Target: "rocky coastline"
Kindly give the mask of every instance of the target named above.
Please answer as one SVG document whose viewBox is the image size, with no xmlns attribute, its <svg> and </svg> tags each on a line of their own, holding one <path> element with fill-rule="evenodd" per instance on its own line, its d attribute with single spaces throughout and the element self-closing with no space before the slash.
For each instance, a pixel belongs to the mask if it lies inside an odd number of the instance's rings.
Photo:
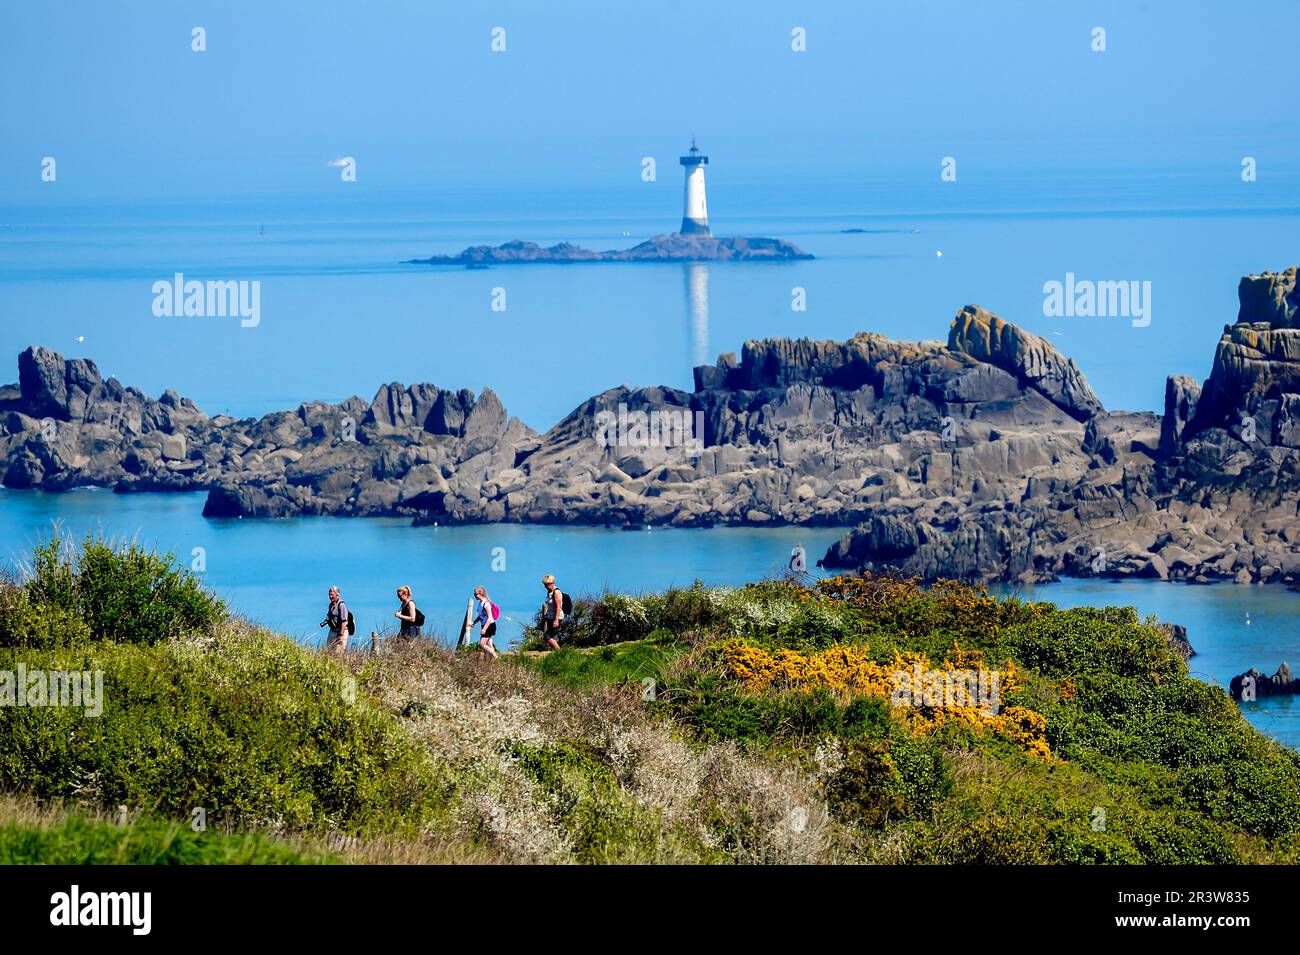
<svg viewBox="0 0 1300 955">
<path fill-rule="evenodd" d="M 618 387 L 589 398 L 542 435 L 508 414 L 495 393 L 393 383 L 338 404 L 312 402 L 254 420 L 208 415 L 172 390 L 155 399 L 100 375 L 94 363 L 34 347 L 19 355 L 19 382 L 0 389 L 0 479 L 5 487 L 59 491 L 87 484 L 129 491 L 206 491 L 209 517 L 406 516 L 418 523 L 516 522 L 613 525 L 857 525 L 822 557 L 827 566 L 982 581 L 1043 582 L 1061 576 L 1146 577 L 1193 582 L 1300 582 L 1300 342 L 1295 269 L 1243 278 L 1237 322 L 1226 326 L 1205 385 L 1179 375 L 1167 379 L 1165 414 L 1106 411 L 1076 364 L 1043 340 L 974 305 L 957 312 L 946 342 L 903 343 L 865 332 L 843 342 L 776 339 L 746 342 L 741 353 L 695 369 L 694 390 Z"/>
</svg>

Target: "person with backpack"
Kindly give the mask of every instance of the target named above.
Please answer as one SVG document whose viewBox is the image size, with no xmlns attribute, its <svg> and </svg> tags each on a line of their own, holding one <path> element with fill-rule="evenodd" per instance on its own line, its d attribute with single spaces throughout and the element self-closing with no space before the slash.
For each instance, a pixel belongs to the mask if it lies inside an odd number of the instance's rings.
<svg viewBox="0 0 1300 955">
<path fill-rule="evenodd" d="M 329 590 L 329 605 L 326 617 L 319 626 L 330 627 L 326 643 L 325 651 L 342 656 L 346 652 L 348 637 L 355 633 L 355 619 L 342 598 L 339 586 L 332 586 Z"/>
<path fill-rule="evenodd" d="M 472 623 L 480 626 L 480 648 L 490 655 L 492 659 L 497 659 L 498 654 L 493 644 L 493 640 L 497 629 L 497 622 L 500 618 L 500 608 L 491 601 L 485 588 L 481 586 L 475 588 L 474 595 L 479 609 Z"/>
<path fill-rule="evenodd" d="M 417 607 L 413 599 L 409 586 L 403 585 L 397 589 L 396 594 L 400 602 L 399 610 L 394 614 L 400 622 L 399 639 L 409 640 L 422 636 L 422 627 L 424 623 L 424 615 Z"/>
<path fill-rule="evenodd" d="M 548 594 L 542 608 L 543 640 L 546 646 L 553 650 L 560 650 L 558 639 L 563 621 L 572 610 L 572 602 L 570 597 L 559 590 L 554 576 L 548 574 L 541 579 Z"/>
</svg>

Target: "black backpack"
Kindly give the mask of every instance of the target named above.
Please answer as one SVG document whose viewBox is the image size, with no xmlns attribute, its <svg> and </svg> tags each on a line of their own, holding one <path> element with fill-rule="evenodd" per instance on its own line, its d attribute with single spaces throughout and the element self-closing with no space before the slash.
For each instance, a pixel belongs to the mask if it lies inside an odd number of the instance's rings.
<svg viewBox="0 0 1300 955">
<path fill-rule="evenodd" d="M 349 609 L 347 621 L 347 631 L 349 636 L 354 636 L 356 633 L 356 627 L 354 615 L 350 609 Z"/>
<path fill-rule="evenodd" d="M 422 611 L 417 606 L 414 622 L 417 627 L 423 627 L 425 623 L 425 616 Z"/>
<path fill-rule="evenodd" d="M 573 604 L 570 595 L 566 592 L 562 592 L 562 611 L 566 616 L 572 613 Z"/>
</svg>

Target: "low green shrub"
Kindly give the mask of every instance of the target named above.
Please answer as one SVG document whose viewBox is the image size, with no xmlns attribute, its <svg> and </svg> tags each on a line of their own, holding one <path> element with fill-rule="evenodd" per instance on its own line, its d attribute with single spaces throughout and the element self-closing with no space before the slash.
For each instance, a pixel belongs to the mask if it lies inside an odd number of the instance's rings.
<svg viewBox="0 0 1300 955">
<path fill-rule="evenodd" d="M 736 614 L 728 602 L 731 592 L 709 589 L 697 580 L 690 588 L 672 588 L 662 593 L 635 595 L 606 593 L 598 597 L 575 598 L 572 615 L 565 621 L 562 641 L 574 646 L 588 647 L 646 639 L 659 629 L 680 636 L 696 630 L 708 629 L 727 624 Z M 539 609 L 528 635 L 535 644 L 541 630 L 541 613 Z"/>
<path fill-rule="evenodd" d="M 691 730 L 699 740 L 711 742 L 732 739 L 759 747 L 796 746 L 827 736 L 848 739 L 864 738 L 879 739 L 890 735 L 893 725 L 887 699 L 865 696 L 846 701 L 839 700 L 825 687 L 811 692 L 790 692 L 757 694 L 741 689 L 736 683 L 712 672 L 694 670 L 685 672 L 661 689 L 652 709 L 664 713 Z"/>
<path fill-rule="evenodd" d="M 176 565 L 174 556 L 147 550 L 134 543 L 122 545 L 89 537 L 77 549 L 56 538 L 35 549 L 25 588 L 32 602 L 59 613 L 75 615 L 96 638 L 126 643 L 153 644 L 182 634 L 205 632 L 227 619 L 225 603 L 206 590 L 195 574 Z"/>
<path fill-rule="evenodd" d="M 90 639 L 91 633 L 88 624 L 75 610 L 39 602 L 24 585 L 0 584 L 0 647 L 20 647 L 36 649 L 47 649 L 77 645 Z"/>
<path fill-rule="evenodd" d="M 52 651 L 0 650 L 0 670 L 102 672 L 102 715 L 69 706 L 0 706 L 0 778 L 13 788 L 47 799 L 76 799 L 187 818 L 194 807 L 202 807 L 214 824 L 252 823 L 293 828 L 327 828 L 347 832 L 417 829 L 436 816 L 444 787 L 424 750 L 387 714 L 364 699 L 354 699 L 354 682 L 337 664 L 283 638 L 262 631 L 230 632 L 215 640 L 170 642 L 151 646 L 100 641 Z"/>
<path fill-rule="evenodd" d="M 1075 677 L 1090 673 L 1104 673 L 1107 677 L 1142 676 L 1153 680 L 1186 675 L 1184 660 L 1171 650 L 1165 637 L 1155 626 L 1141 622 L 1132 607 L 1084 608 L 1048 613 L 1030 623 L 1017 625 L 1008 635 L 1009 646 L 1022 664 L 1047 676 Z"/>
<path fill-rule="evenodd" d="M 669 638 L 662 643 L 654 639 L 623 645 L 606 644 L 590 652 L 566 648 L 537 657 L 512 657 L 508 659 L 537 670 L 548 679 L 569 689 L 580 690 L 598 686 L 628 682 L 639 683 L 647 677 L 662 683 L 664 666 L 685 651 L 683 647 Z"/>
<path fill-rule="evenodd" d="M 862 739 L 849 743 L 845 748 L 842 764 L 828 779 L 825 786 L 829 804 L 841 817 L 875 827 L 904 818 L 926 816 L 937 802 L 951 793 L 954 784 L 939 746 L 933 741 L 910 736 L 902 732 L 896 732 L 886 739 Z"/>
</svg>

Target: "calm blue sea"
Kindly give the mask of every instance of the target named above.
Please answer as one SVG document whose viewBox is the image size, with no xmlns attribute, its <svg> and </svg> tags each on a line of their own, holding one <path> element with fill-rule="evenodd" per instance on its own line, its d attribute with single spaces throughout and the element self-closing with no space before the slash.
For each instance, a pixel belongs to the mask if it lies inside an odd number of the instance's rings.
<svg viewBox="0 0 1300 955">
<path fill-rule="evenodd" d="M 430 381 L 444 387 L 494 388 L 512 413 L 542 431 L 590 395 L 617 384 L 691 386 L 691 367 L 765 335 L 843 338 L 865 329 L 904 339 L 943 339 L 954 311 L 973 301 L 1044 336 L 1079 363 L 1107 407 L 1159 410 L 1166 374 L 1207 375 L 1221 327 L 1236 317 L 1236 280 L 1245 273 L 1298 264 L 1300 211 L 1294 178 L 1240 182 L 1236 156 L 1213 168 L 1001 171 L 964 168 L 956 184 L 932 178 L 733 183 L 716 155 L 709 172 L 709 206 L 715 233 L 784 237 L 818 256 L 814 261 L 784 264 L 514 266 L 477 271 L 404 265 L 402 260 L 514 239 L 618 249 L 676 227 L 680 217 L 680 179 L 576 189 L 436 190 L 402 195 L 343 185 L 314 195 L 212 200 L 78 201 L 51 188 L 48 199 L 0 208 L 0 380 L 16 380 L 15 355 L 30 343 L 96 359 L 102 370 L 153 395 L 172 387 L 209 412 L 254 415 L 354 393 L 370 398 L 380 383 Z M 313 641 L 329 584 L 341 584 L 364 632 L 391 624 L 395 586 L 409 582 L 435 629 L 455 632 L 470 587 L 484 583 L 506 610 L 509 637 L 541 601 L 540 576 L 550 571 L 574 591 L 647 590 L 688 583 L 735 584 L 778 572 L 799 542 L 815 560 L 835 531 L 725 529 L 634 532 L 513 526 L 415 529 L 398 520 L 204 521 L 199 496 L 124 496 L 88 491 L 59 496 L 0 491 L 0 528 L 7 559 L 22 554 L 59 519 L 73 535 L 94 529 L 144 540 L 188 560 L 202 547 L 208 581 L 246 615 Z M 1058 604 L 1127 603 L 1187 626 L 1199 675 L 1220 683 L 1252 664 L 1270 672 L 1284 659 L 1300 664 L 1299 595 L 1269 588 L 1068 581 L 1039 590 Z M 234 319 L 154 317 L 151 286 L 180 272 L 192 278 L 261 282 L 261 324 L 243 329 Z M 1071 272 L 1081 279 L 1150 281 L 1152 323 L 1136 329 L 1127 318 L 1045 318 L 1042 286 Z M 1291 745 L 1300 745 L 1300 712 L 1277 700 L 1247 709 L 1256 726 Z M 505 290 L 506 311 L 490 308 L 497 288 Z M 806 312 L 790 308 L 796 288 L 804 291 Z M 492 570 L 495 548 L 504 548 L 506 570 Z"/>
</svg>

